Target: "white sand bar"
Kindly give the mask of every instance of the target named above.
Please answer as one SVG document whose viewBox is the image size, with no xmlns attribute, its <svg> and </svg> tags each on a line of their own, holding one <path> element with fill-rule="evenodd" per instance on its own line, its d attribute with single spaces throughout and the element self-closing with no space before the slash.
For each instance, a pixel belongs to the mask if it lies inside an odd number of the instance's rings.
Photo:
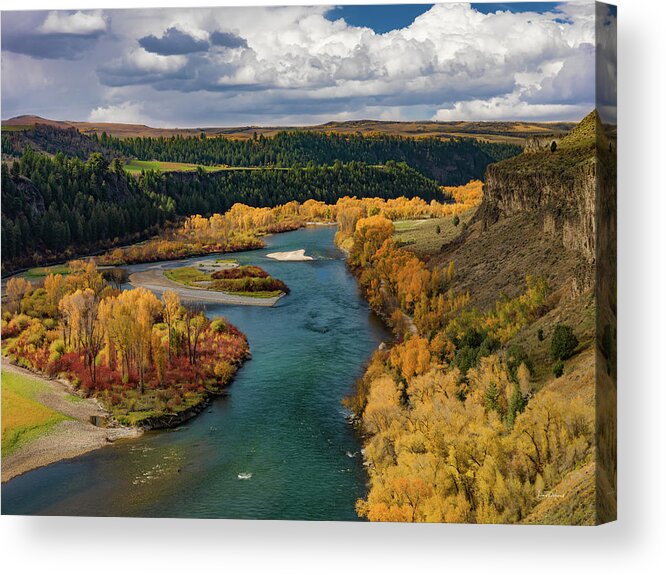
<svg viewBox="0 0 666 575">
<path fill-rule="evenodd" d="M 278 252 L 267 254 L 266 257 L 280 261 L 309 261 L 314 259 L 313 257 L 305 255 L 305 249 L 301 249 L 297 250 L 285 252 Z"/>
</svg>

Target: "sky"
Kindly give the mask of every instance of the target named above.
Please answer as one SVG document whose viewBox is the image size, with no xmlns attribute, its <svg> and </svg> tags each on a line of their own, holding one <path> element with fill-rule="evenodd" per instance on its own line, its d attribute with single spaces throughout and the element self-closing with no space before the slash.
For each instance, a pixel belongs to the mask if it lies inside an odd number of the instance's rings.
<svg viewBox="0 0 666 575">
<path fill-rule="evenodd" d="M 158 127 L 191 127 L 255 125 L 303 125 L 356 119 L 457 121 L 464 120 L 579 120 L 594 108 L 595 38 L 594 2 L 585 1 L 565 3 L 424 4 L 420 5 L 212 8 L 67 11 L 15 11 L 2 13 L 2 119 L 26 113 L 61 120 L 140 123 Z"/>
</svg>

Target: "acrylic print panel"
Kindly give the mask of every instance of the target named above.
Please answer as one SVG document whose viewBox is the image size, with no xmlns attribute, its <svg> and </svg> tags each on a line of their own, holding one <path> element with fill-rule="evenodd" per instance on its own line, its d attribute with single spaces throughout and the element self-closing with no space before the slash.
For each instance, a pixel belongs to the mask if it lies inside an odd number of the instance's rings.
<svg viewBox="0 0 666 575">
<path fill-rule="evenodd" d="M 8 514 L 591 525 L 615 519 L 616 278 L 616 172 L 615 7 L 591 2 L 216 8 L 2 12 L 2 512 Z"/>
</svg>

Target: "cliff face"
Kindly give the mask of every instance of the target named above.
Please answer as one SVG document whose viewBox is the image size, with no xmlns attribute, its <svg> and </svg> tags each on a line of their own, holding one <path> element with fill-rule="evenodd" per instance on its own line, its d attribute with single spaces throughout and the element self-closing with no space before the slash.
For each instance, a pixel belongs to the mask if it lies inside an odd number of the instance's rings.
<svg viewBox="0 0 666 575">
<path fill-rule="evenodd" d="M 595 264 L 596 210 L 598 155 L 603 152 L 602 146 L 607 144 L 601 130 L 596 112 L 592 112 L 561 141 L 554 152 L 549 148 L 530 152 L 489 166 L 487 170 L 483 201 L 479 214 L 486 227 L 501 218 L 527 212 L 538 215 L 544 232 L 560 242 L 565 248 L 580 253 L 589 265 Z"/>
<path fill-rule="evenodd" d="M 595 255 L 595 212 L 596 162 L 592 160 L 564 175 L 536 171 L 518 176 L 497 163 L 488 168 L 484 190 L 484 210 L 485 224 L 493 223 L 499 218 L 526 212 L 538 213 L 542 219 L 544 232 L 559 238 L 565 247 L 581 253 L 589 263 L 593 263 Z"/>
<path fill-rule="evenodd" d="M 552 135 L 539 136 L 535 136 L 527 138 L 524 148 L 524 152 L 530 153 L 542 151 L 550 148 L 552 141 L 559 145 L 562 136 L 558 134 L 550 134 Z"/>
</svg>

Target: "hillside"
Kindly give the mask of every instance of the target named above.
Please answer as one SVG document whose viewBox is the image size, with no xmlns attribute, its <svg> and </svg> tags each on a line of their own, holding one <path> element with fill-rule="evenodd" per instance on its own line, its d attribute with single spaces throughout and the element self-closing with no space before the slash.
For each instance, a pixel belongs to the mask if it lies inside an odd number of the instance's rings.
<svg viewBox="0 0 666 575">
<path fill-rule="evenodd" d="M 545 499 L 524 522 L 570 522 L 572 515 L 584 522 L 596 520 L 591 507 L 581 508 L 581 497 L 571 499 L 571 489 L 589 501 L 595 501 L 605 518 L 614 516 L 614 476 L 609 478 L 604 469 L 614 469 L 615 418 L 613 408 L 616 391 L 614 380 L 615 350 L 615 251 L 614 221 L 610 218 L 615 206 L 615 168 L 612 141 L 595 110 L 559 141 L 556 150 L 551 152 L 550 146 L 493 164 L 487 170 L 482 203 L 472 223 L 458 239 L 442 249 L 434 261 L 455 261 L 458 288 L 468 291 L 474 304 L 489 310 L 498 292 L 514 297 L 521 291 L 517 280 L 531 274 L 546 278 L 551 289 L 548 312 L 514 338 L 513 342 L 527 349 L 535 365 L 535 387 L 566 395 L 570 400 L 580 396 L 586 405 L 597 410 L 598 436 L 594 461 L 564 477 L 561 484 L 552 490 L 567 491 L 567 499 L 561 502 Z M 581 344 L 579 353 L 563 378 L 555 380 L 545 366 L 549 360 L 547 342 L 539 342 L 538 332 L 551 333 L 557 323 L 572 325 Z M 597 229 L 598 222 L 607 224 Z"/>
<path fill-rule="evenodd" d="M 9 156 L 19 156 L 29 147 L 34 151 L 52 155 L 60 152 L 70 157 L 76 157 L 85 161 L 93 153 L 99 152 L 109 160 L 117 154 L 100 144 L 97 140 L 87 137 L 75 127 L 60 126 L 55 123 L 38 123 L 32 126 L 17 126 L 22 129 L 3 129 L 2 140 L 2 154 Z"/>
<path fill-rule="evenodd" d="M 84 132 L 72 123 L 39 123 L 38 117 L 20 117 L 4 127 L 2 137 L 2 154 L 8 158 L 20 156 L 27 148 L 52 155 L 59 152 L 69 156 L 86 160 L 91 153 L 98 152 L 109 160 L 116 157 L 147 162 L 165 162 L 207 166 L 260 167 L 330 166 L 336 163 L 360 162 L 373 166 L 396 162 L 403 162 L 441 185 L 463 185 L 472 180 L 482 179 L 488 164 L 520 154 L 520 145 L 466 138 L 408 137 L 387 133 L 340 133 L 333 131 L 321 132 L 304 130 L 280 131 L 269 137 L 254 134 L 251 139 L 240 139 L 220 134 L 208 136 L 204 133 L 167 136 L 118 137 L 93 131 Z"/>
<path fill-rule="evenodd" d="M 199 164 L 208 166 L 260 167 L 329 166 L 338 163 L 361 162 L 371 166 L 402 162 L 442 185 L 463 185 L 470 181 L 482 178 L 488 165 L 496 161 L 514 156 L 522 150 L 519 146 L 475 141 L 471 139 L 442 140 L 435 138 L 416 139 L 383 134 L 368 135 L 283 131 L 269 138 L 262 136 L 248 140 L 237 140 L 224 137 L 117 138 L 104 134 L 99 138 L 93 136 L 92 140 L 122 156 L 146 161 L 151 160 Z"/>
<path fill-rule="evenodd" d="M 429 137 L 450 138 L 463 137 L 522 145 L 526 138 L 535 136 L 558 137 L 570 130 L 574 124 L 565 122 L 437 122 L 431 121 L 409 122 L 400 122 L 368 120 L 333 122 L 312 126 L 251 126 L 229 127 L 173 128 L 157 128 L 137 124 L 84 122 L 80 121 L 63 121 L 51 120 L 32 115 L 23 115 L 2 121 L 3 129 L 25 129 L 36 124 L 46 124 L 56 127 L 67 128 L 74 127 L 84 133 L 95 133 L 99 135 L 103 132 L 116 137 L 142 137 L 199 136 L 202 132 L 209 136 L 225 136 L 237 139 L 250 139 L 257 135 L 272 136 L 281 131 L 312 131 L 322 133 L 357 134 L 369 135 L 378 134 L 396 135 L 416 138 Z"/>
<path fill-rule="evenodd" d="M 389 352 L 377 353 L 350 402 L 368 435 L 365 447 L 371 478 L 370 494 L 357 505 L 360 514 L 372 520 L 552 523 L 594 524 L 615 518 L 615 357 L 615 257 L 612 213 L 615 205 L 614 147 L 594 111 L 552 147 L 536 149 L 488 166 L 481 203 L 472 219 L 457 218 L 458 233 L 444 243 L 419 237 L 430 232 L 446 238 L 453 227 L 443 219 L 432 225 L 397 227 L 398 244 L 381 244 L 393 227 L 368 217 L 352 236 L 350 262 L 372 306 L 390 320 L 399 339 Z M 566 352 L 555 351 L 556 334 L 565 334 L 570 346 Z"/>
<path fill-rule="evenodd" d="M 592 267 L 596 258 L 595 233 L 598 161 L 607 162 L 609 145 L 597 114 L 593 112 L 589 115 L 558 143 L 554 152 L 549 147 L 532 153 L 525 153 L 490 166 L 487 171 L 484 200 L 479 213 L 479 219 L 486 228 L 497 221 L 521 214 L 530 213 L 538 216 L 541 232 L 550 240 L 556 239 L 564 248 L 580 254 L 589 267 L 589 273 L 579 277 L 581 289 L 592 285 Z"/>
</svg>

